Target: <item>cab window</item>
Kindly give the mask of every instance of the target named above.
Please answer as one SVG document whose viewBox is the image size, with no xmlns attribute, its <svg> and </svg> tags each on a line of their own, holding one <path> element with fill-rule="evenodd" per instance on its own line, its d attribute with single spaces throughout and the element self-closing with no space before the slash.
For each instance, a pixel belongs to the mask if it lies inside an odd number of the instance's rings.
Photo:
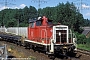
<svg viewBox="0 0 90 60">
<path fill-rule="evenodd" d="M 34 22 L 30 23 L 29 22 L 29 27 L 34 27 Z"/>
<path fill-rule="evenodd" d="M 52 25 L 52 20 L 48 20 L 48 25 Z"/>
<path fill-rule="evenodd" d="M 41 20 L 37 20 L 39 21 L 36 21 L 36 26 L 41 26 L 42 23 Z"/>
</svg>

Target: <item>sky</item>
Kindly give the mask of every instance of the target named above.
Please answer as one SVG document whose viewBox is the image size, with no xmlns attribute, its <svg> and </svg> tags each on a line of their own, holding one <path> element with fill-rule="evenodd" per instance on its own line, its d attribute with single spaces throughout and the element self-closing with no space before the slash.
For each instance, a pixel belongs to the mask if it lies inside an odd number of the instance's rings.
<svg viewBox="0 0 90 60">
<path fill-rule="evenodd" d="M 84 15 L 82 16 L 86 19 L 89 19 L 90 21 L 90 0 L 40 0 L 41 1 L 40 4 L 40 8 L 50 7 L 54 7 L 58 5 L 58 4 L 64 2 L 62 3 L 66 3 L 68 1 L 71 3 L 72 1 L 74 3 L 76 7 L 80 9 L 80 12 Z M 38 4 L 39 0 L 4 0 L 0 0 L 0 11 L 4 9 L 5 9 L 5 2 L 7 1 L 7 3 L 6 7 L 9 8 L 15 9 L 18 8 L 18 9 L 21 8 L 21 9 L 25 7 L 25 6 L 29 6 L 27 7 L 32 6 L 33 6 L 37 8 L 38 10 L 39 6 L 38 7 L 39 2 Z M 82 2 L 81 3 L 81 1 L 82 1 Z M 82 7 L 82 8 L 81 9 L 81 7 Z"/>
</svg>

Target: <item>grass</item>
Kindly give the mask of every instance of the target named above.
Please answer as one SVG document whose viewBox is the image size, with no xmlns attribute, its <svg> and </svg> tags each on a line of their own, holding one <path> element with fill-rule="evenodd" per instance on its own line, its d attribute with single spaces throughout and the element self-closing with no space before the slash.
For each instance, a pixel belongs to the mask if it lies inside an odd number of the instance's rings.
<svg viewBox="0 0 90 60">
<path fill-rule="evenodd" d="M 23 52 L 16 49 L 15 48 L 13 45 L 9 45 L 11 46 L 7 46 L 8 52 L 10 53 L 17 58 L 30 58 L 30 60 L 35 60 L 37 59 L 33 56 L 26 56 Z"/>
<path fill-rule="evenodd" d="M 77 48 L 78 48 L 90 51 L 90 44 L 77 44 Z"/>
<path fill-rule="evenodd" d="M 13 45 L 9 45 L 11 46 L 8 46 L 8 52 L 10 53 L 17 58 L 22 58 L 20 57 L 25 58 L 26 57 L 24 53 L 20 51 L 19 51 L 16 49 L 15 48 Z"/>
</svg>

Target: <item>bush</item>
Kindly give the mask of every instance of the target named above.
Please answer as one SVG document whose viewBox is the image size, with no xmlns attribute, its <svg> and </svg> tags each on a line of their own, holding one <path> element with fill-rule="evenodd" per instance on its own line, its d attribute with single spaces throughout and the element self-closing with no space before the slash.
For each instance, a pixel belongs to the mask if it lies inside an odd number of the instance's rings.
<svg viewBox="0 0 90 60">
<path fill-rule="evenodd" d="M 77 38 L 77 44 L 86 44 L 87 43 L 87 39 L 86 39 L 85 35 L 77 33 L 75 33 Z"/>
</svg>

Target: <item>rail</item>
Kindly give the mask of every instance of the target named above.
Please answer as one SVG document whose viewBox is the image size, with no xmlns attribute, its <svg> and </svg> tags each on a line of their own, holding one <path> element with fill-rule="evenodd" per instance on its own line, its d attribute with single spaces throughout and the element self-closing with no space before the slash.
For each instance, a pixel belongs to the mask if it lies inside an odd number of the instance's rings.
<svg viewBox="0 0 90 60">
<path fill-rule="evenodd" d="M 85 50 L 78 48 L 77 51 L 78 52 L 88 55 L 90 55 L 90 51 L 86 50 Z"/>
</svg>

